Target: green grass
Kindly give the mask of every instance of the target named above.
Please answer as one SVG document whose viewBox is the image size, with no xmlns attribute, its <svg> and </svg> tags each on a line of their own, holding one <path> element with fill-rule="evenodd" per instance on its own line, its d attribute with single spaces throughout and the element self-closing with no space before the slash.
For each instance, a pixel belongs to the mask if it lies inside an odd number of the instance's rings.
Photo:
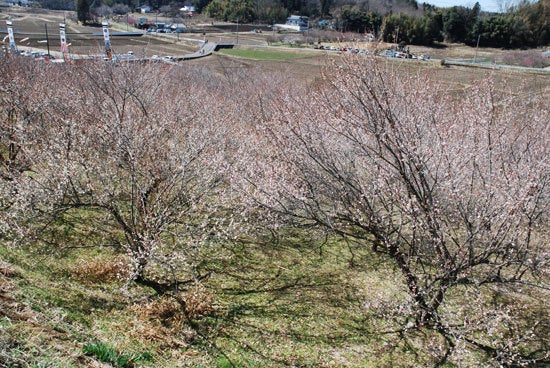
<svg viewBox="0 0 550 368">
<path fill-rule="evenodd" d="M 114 255 L 107 249 L 79 249 L 49 256 L 36 254 L 23 249 L 10 249 L 0 246 L 0 257 L 19 270 L 20 274 L 11 278 L 17 303 L 30 309 L 29 320 L 22 319 L 4 320 L 0 325 L 0 353 L 10 354 L 11 362 L 22 360 L 38 366 L 75 367 L 81 364 L 75 357 L 84 354 L 88 363 L 95 361 L 107 362 L 116 367 L 125 367 L 138 362 L 142 367 L 171 367 L 183 359 L 191 366 L 222 367 L 234 365 L 238 367 L 282 367 L 292 365 L 307 367 L 326 366 L 369 367 L 371 360 L 371 344 L 378 339 L 369 326 L 369 317 L 363 312 L 362 290 L 379 282 L 378 271 L 363 271 L 374 266 L 362 247 L 355 249 L 356 266 L 350 267 L 351 254 L 337 242 L 318 244 L 318 240 L 295 236 L 290 236 L 276 244 L 236 244 L 209 252 L 200 272 L 213 275 L 203 285 L 214 294 L 214 311 L 196 320 L 196 333 L 190 333 L 190 328 L 173 329 L 173 319 L 150 320 L 136 309 L 154 298 L 153 291 L 132 285 L 121 293 L 121 282 L 87 283 L 73 277 L 71 271 L 79 260 L 94 257 L 106 259 Z M 17 349 L 2 348 L 2 341 L 11 342 Z M 155 357 L 154 363 L 140 354 L 145 351 Z"/>
<path fill-rule="evenodd" d="M 35 366 L 71 367 L 96 365 L 101 362 L 117 367 L 168 367 L 184 365 L 190 367 L 356 367 L 395 367 L 430 366 L 423 353 L 404 344 L 396 334 L 381 334 L 385 330 L 391 330 L 392 322 L 372 313 L 364 306 L 373 300 L 396 304 L 403 300 L 404 292 L 399 289 L 394 270 L 380 258 L 374 257 L 367 247 L 355 244 L 344 245 L 337 239 L 320 239 L 313 234 L 285 234 L 281 239 L 231 244 L 209 250 L 197 271 L 211 276 L 203 281 L 203 289 L 213 294 L 211 311 L 195 319 L 192 327 L 176 310 L 161 309 L 153 303 L 157 298 L 152 290 L 135 285 L 112 281 L 88 283 L 73 276 L 75 264 L 91 258 L 108 259 L 116 255 L 106 249 L 77 249 L 49 256 L 36 254 L 25 249 L 8 249 L 0 245 L 0 258 L 7 261 L 18 272 L 7 280 L 13 286 L 11 294 L 18 302 L 17 310 L 28 309 L 28 318 L 0 318 L 0 358 L 16 365 L 20 360 Z"/>
<path fill-rule="evenodd" d="M 312 56 L 312 54 L 307 52 L 301 51 L 294 51 L 271 49 L 261 49 L 236 48 L 232 49 L 223 49 L 218 52 L 225 55 L 238 57 L 248 59 L 260 61 L 284 61 L 304 58 Z"/>
<path fill-rule="evenodd" d="M 133 367 L 137 363 L 153 362 L 153 358 L 151 354 L 146 352 L 137 354 L 131 354 L 121 353 L 104 343 L 99 342 L 91 344 L 85 345 L 83 349 L 84 353 L 91 355 L 103 362 L 112 364 L 118 368 L 126 368 Z"/>
</svg>

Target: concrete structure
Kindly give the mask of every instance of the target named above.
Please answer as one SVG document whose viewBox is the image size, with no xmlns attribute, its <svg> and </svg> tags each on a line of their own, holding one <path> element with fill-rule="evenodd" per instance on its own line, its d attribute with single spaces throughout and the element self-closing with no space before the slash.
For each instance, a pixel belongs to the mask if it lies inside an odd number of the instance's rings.
<svg viewBox="0 0 550 368">
<path fill-rule="evenodd" d="M 309 18 L 305 16 L 295 15 L 291 15 L 293 16 L 288 17 L 285 24 L 275 24 L 274 26 L 275 30 L 298 31 L 306 31 L 309 27 Z"/>
</svg>

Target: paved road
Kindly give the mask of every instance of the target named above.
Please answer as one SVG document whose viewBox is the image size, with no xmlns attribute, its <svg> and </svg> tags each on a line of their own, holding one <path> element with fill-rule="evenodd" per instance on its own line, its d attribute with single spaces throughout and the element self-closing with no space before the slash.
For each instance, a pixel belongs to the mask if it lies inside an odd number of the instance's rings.
<svg viewBox="0 0 550 368">
<path fill-rule="evenodd" d="M 217 48 L 217 43 L 200 41 L 201 42 L 201 46 L 200 47 L 196 52 L 188 54 L 178 56 L 174 57 L 178 60 L 183 60 L 194 59 L 204 57 L 212 54 Z"/>
<path fill-rule="evenodd" d="M 463 60 L 445 59 L 445 64 L 452 65 L 456 65 L 474 67 L 482 68 L 499 69 L 507 69 L 529 71 L 535 71 L 550 72 L 550 68 L 544 68 L 526 67 L 510 65 L 503 64 L 485 63 L 475 62 L 467 60 Z"/>
</svg>

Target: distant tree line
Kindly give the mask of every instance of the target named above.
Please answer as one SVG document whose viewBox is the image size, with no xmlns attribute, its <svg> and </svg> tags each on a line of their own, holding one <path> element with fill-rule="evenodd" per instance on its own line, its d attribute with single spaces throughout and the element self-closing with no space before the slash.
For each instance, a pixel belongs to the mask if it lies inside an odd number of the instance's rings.
<svg viewBox="0 0 550 368">
<path fill-rule="evenodd" d="M 474 46 L 479 41 L 479 46 L 505 47 L 514 48 L 543 46 L 549 44 L 550 40 L 549 24 L 550 0 L 541 0 L 535 3 L 523 2 L 505 13 L 488 16 L 479 15 L 479 8 L 474 7 L 470 10 L 459 7 L 451 9 L 444 20 L 444 31 L 448 41 L 461 42 Z"/>
<path fill-rule="evenodd" d="M 163 11 L 176 10 L 185 5 L 194 5 L 198 11 L 218 20 L 246 23 L 259 22 L 271 24 L 282 22 L 291 14 L 298 14 L 308 16 L 312 19 L 321 19 L 328 20 L 334 29 L 344 32 L 374 33 L 379 39 L 386 42 L 422 45 L 429 45 L 444 41 L 491 47 L 517 48 L 542 46 L 550 44 L 550 0 L 540 0 L 536 2 L 521 0 L 518 5 L 510 7 L 503 13 L 483 13 L 478 2 L 473 7 L 457 6 L 449 8 L 439 8 L 426 3 L 418 4 L 416 0 L 398 0 L 390 2 L 379 0 L 348 2 L 341 0 L 188 0 L 181 2 L 166 0 L 151 0 L 150 5 Z M 91 19 L 91 14 L 121 14 L 141 4 L 133 0 L 79 0 L 75 2 L 63 0 L 39 0 L 40 5 L 47 8 L 70 10 L 76 9 L 79 20 Z"/>
<path fill-rule="evenodd" d="M 460 6 L 442 9 L 425 3 L 420 6 L 416 1 L 397 1 L 389 5 L 378 2 L 362 2 L 351 5 L 341 3 L 337 0 L 323 0 L 316 2 L 305 0 L 284 0 L 280 1 L 266 0 L 197 0 L 196 4 L 199 10 L 214 18 L 226 21 L 250 22 L 260 20 L 270 23 L 283 21 L 288 15 L 297 13 L 315 18 L 330 19 L 334 28 L 341 31 L 373 33 L 386 42 L 390 42 L 423 45 L 431 45 L 437 42 L 445 41 L 492 47 L 518 48 L 543 46 L 550 43 L 550 0 L 541 0 L 533 3 L 523 0 L 517 6 L 511 7 L 504 13 L 483 13 L 478 2 L 471 8 Z"/>
<path fill-rule="evenodd" d="M 443 41 L 462 43 L 473 46 L 500 47 L 509 48 L 538 47 L 550 44 L 550 26 L 549 22 L 550 6 L 550 0 L 541 0 L 534 3 L 523 1 L 518 6 L 511 8 L 506 13 L 490 14 L 482 13 L 478 2 L 471 9 L 463 6 L 455 6 L 448 9 L 441 9 L 424 5 L 423 14 L 392 13 L 386 14 L 383 18 L 379 36 L 383 41 L 396 43 L 403 42 L 408 44 L 427 45 Z"/>
</svg>

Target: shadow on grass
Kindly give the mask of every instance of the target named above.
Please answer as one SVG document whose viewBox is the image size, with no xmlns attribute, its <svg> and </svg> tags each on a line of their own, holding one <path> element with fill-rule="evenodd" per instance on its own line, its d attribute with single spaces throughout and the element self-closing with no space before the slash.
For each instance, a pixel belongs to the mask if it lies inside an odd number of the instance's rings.
<svg viewBox="0 0 550 368">
<path fill-rule="evenodd" d="M 373 334 L 363 307 L 363 303 L 357 295 L 361 295 L 357 281 L 361 276 L 354 267 L 350 267 L 350 258 L 366 260 L 366 249 L 356 248 L 354 256 L 338 242 L 329 242 L 320 247 L 318 241 L 293 239 L 287 241 L 241 244 L 229 249 L 233 256 L 206 265 L 214 276 L 207 283 L 216 293 L 219 306 L 215 313 L 196 324 L 208 343 L 215 342 L 217 350 L 225 352 L 230 358 L 237 358 L 245 366 L 265 365 L 270 366 L 321 366 L 332 350 L 359 343 L 367 345 Z"/>
</svg>

